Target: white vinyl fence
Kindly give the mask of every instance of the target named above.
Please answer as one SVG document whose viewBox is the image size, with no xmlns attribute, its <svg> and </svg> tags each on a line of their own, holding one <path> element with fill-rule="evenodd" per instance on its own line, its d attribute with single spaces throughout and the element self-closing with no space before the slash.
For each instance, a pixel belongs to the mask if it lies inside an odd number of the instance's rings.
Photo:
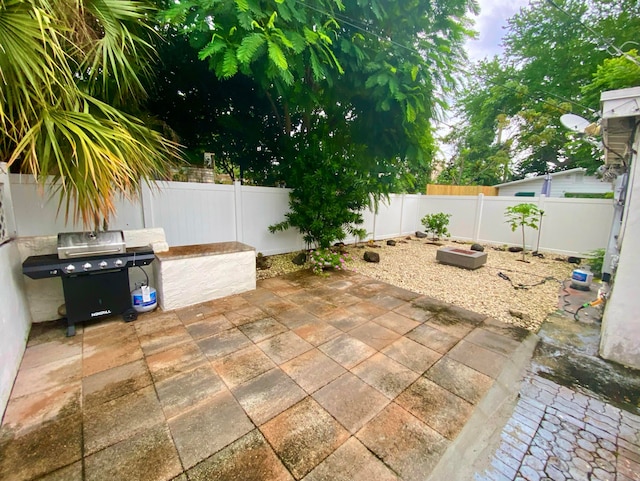
<svg viewBox="0 0 640 481">
<path fill-rule="evenodd" d="M 255 247 L 257 251 L 267 255 L 296 251 L 306 247 L 296 230 L 271 234 L 268 230 L 269 225 L 282 221 L 288 209 L 289 189 L 247 186 L 174 182 L 156 182 L 151 187 L 144 185 L 139 201 L 122 200 L 118 204 L 117 213 L 108 227 L 113 229 L 163 228 L 170 246 L 230 241 L 239 241 Z M 451 214 L 449 230 L 453 239 L 495 244 L 521 245 L 521 231 L 512 232 L 505 220 L 504 212 L 507 207 L 523 202 L 534 202 L 545 211 L 540 232 L 540 250 L 578 256 L 607 244 L 613 216 L 613 200 L 603 199 L 495 197 L 475 196 L 430 196 L 397 194 L 380 204 L 377 214 L 365 210 L 363 217 L 368 239 L 383 239 L 408 235 L 424 229 L 420 221 L 424 215 L 441 212 Z M 10 177 L 17 236 L 51 235 L 62 231 L 85 230 L 81 225 L 65 224 L 63 214 L 57 215 L 57 198 L 51 198 L 49 190 L 40 194 L 32 177 L 16 175 Z M 537 248 L 538 231 L 526 229 L 526 245 L 531 248 Z"/>
</svg>

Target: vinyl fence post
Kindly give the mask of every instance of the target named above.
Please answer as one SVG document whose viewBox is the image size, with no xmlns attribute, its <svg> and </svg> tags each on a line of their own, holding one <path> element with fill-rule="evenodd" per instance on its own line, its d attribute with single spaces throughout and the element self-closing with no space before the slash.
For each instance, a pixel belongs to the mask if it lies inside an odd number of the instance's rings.
<svg viewBox="0 0 640 481">
<path fill-rule="evenodd" d="M 0 229 L 3 229 L 5 234 L 9 238 L 16 237 L 18 236 L 17 227 L 14 211 L 11 190 L 10 178 L 8 168 L 6 163 L 0 161 L 0 197 L 0 204 L 2 208 L 0 215 L 3 215 L 5 225 L 0 225 Z M 0 244 L 4 239 L 0 238 Z"/>
<path fill-rule="evenodd" d="M 242 202 L 242 185 L 240 181 L 234 181 L 234 214 L 235 226 L 236 242 L 243 242 L 244 238 L 243 233 L 243 217 L 242 213 L 243 209 Z"/>
<path fill-rule="evenodd" d="M 150 187 L 144 180 L 141 184 L 141 193 L 140 200 L 142 209 L 143 219 L 143 228 L 151 228 L 155 227 L 154 210 L 153 195 Z M 159 190 L 159 186 L 157 185 L 157 181 L 150 181 L 156 184 L 155 188 Z"/>
<path fill-rule="evenodd" d="M 402 230 L 404 215 L 404 206 L 406 194 L 404 192 L 401 196 L 401 203 L 400 222 L 399 227 L 398 236 L 401 236 L 403 233 L 403 228 Z"/>
<path fill-rule="evenodd" d="M 476 209 L 474 223 L 473 237 L 472 238 L 473 242 L 479 242 L 481 224 L 482 220 L 482 215 L 484 200 L 484 193 L 479 193 L 477 197 Z"/>
</svg>

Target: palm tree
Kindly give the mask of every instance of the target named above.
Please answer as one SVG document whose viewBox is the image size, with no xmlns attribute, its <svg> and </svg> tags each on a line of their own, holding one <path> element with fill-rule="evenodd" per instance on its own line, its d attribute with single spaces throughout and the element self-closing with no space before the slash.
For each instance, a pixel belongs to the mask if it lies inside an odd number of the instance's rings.
<svg viewBox="0 0 640 481">
<path fill-rule="evenodd" d="M 153 130 L 132 114 L 147 96 L 143 84 L 150 74 L 150 68 L 155 52 L 150 42 L 154 34 L 147 21 L 152 9 L 138 0 L 0 0 L 0 125 L 2 129 L 0 140 L 0 161 L 18 165 L 21 171 L 33 174 L 43 185 L 51 174 L 54 178 L 67 219 L 71 213 L 76 221 L 80 217 L 86 226 L 107 220 L 114 211 L 114 200 L 117 195 L 136 196 L 142 179 L 150 179 L 163 174 L 179 155 L 178 145 Z"/>
</svg>

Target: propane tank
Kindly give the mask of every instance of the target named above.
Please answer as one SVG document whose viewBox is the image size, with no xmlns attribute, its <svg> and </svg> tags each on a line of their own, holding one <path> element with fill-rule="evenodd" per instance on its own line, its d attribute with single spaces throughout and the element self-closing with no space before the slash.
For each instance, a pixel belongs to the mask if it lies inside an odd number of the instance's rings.
<svg viewBox="0 0 640 481">
<path fill-rule="evenodd" d="M 578 290 L 589 291 L 593 276 L 591 272 L 584 270 L 580 269 L 576 269 L 572 271 L 571 282 L 571 287 Z"/>
<path fill-rule="evenodd" d="M 144 284 L 140 284 L 137 288 L 131 292 L 132 300 L 132 305 L 136 312 L 142 313 L 143 312 L 148 312 L 154 310 L 157 306 L 156 289 Z"/>
</svg>

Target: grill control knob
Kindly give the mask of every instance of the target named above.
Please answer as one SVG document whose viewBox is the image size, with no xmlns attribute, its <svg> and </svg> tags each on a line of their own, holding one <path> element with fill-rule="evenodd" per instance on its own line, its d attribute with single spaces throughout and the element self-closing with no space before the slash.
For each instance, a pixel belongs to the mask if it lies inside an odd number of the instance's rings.
<svg viewBox="0 0 640 481">
<path fill-rule="evenodd" d="M 75 271 L 75 266 L 73 264 L 69 264 L 69 265 L 65 267 L 65 271 L 67 272 L 71 272 Z"/>
<path fill-rule="evenodd" d="M 91 263 L 88 262 L 83 265 L 83 269 L 86 271 L 90 269 L 91 269 L 92 266 Z"/>
<path fill-rule="evenodd" d="M 120 259 L 116 259 L 114 263 L 114 264 L 116 267 L 120 267 L 124 264 L 122 260 Z"/>
<path fill-rule="evenodd" d="M 99 263 L 99 267 L 102 269 L 106 267 L 107 267 L 108 263 L 106 261 L 102 261 Z"/>
</svg>

